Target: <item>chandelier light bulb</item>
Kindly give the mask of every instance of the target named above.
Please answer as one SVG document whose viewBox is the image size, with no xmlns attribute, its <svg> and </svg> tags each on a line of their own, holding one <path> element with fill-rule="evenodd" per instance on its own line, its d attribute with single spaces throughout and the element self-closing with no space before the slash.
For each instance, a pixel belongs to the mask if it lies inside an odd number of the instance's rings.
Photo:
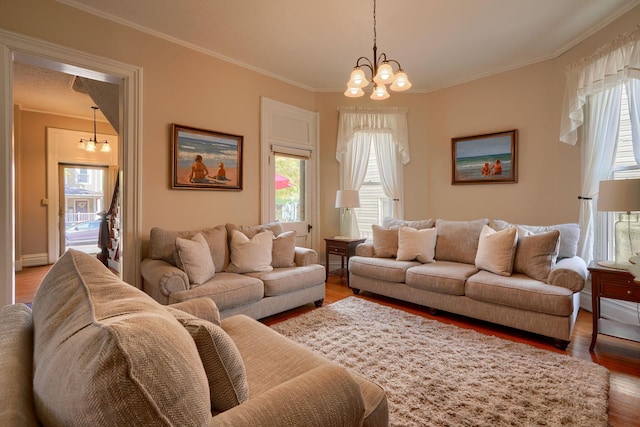
<svg viewBox="0 0 640 427">
<path fill-rule="evenodd" d="M 346 91 L 344 93 L 345 96 L 350 97 L 356 98 L 364 95 L 364 90 L 363 92 L 362 88 L 356 87 L 348 87 Z"/>
<path fill-rule="evenodd" d="M 361 88 L 366 87 L 369 83 L 364 72 L 361 68 L 357 67 L 352 71 L 349 83 L 348 82 L 349 87 L 357 88 Z"/>
<path fill-rule="evenodd" d="M 392 82 L 394 78 L 394 74 L 391 65 L 387 62 L 383 62 L 378 69 L 376 76 L 374 78 L 374 82 L 378 83 L 387 84 Z"/>
<path fill-rule="evenodd" d="M 405 72 L 400 70 L 395 74 L 395 78 L 393 82 L 390 87 L 391 90 L 396 91 L 401 91 L 408 90 L 412 85 L 407 76 Z"/>
<path fill-rule="evenodd" d="M 370 97 L 371 99 L 376 100 L 383 100 L 389 98 L 390 96 L 386 89 L 386 86 L 382 84 L 376 84 Z"/>
<path fill-rule="evenodd" d="M 107 152 L 105 153 L 111 152 L 111 148 L 109 143 L 107 142 L 109 141 L 105 141 L 102 145 L 101 150 L 99 151 L 103 152 Z"/>
<path fill-rule="evenodd" d="M 87 143 L 86 150 L 87 151 L 91 152 L 95 152 L 96 148 L 95 142 L 94 141 L 90 139 Z"/>
</svg>

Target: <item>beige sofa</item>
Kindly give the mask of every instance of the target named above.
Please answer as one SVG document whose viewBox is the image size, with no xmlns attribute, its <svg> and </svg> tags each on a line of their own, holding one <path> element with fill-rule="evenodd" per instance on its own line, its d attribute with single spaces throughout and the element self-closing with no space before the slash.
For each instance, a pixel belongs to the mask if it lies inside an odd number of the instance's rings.
<svg viewBox="0 0 640 427">
<path fill-rule="evenodd" d="M 568 345 L 579 308 L 579 293 L 583 288 L 588 275 L 586 263 L 576 253 L 580 232 L 577 224 L 564 224 L 543 227 L 511 224 L 501 220 L 449 221 L 441 219 L 409 222 L 386 219 L 382 227 L 374 226 L 374 238 L 356 247 L 356 254 L 349 262 L 350 286 L 355 293 L 366 291 L 418 304 L 436 310 L 441 310 L 531 332 L 553 338 L 557 347 L 564 348 Z M 423 240 L 422 252 L 409 244 L 416 246 L 413 234 Z"/>
<path fill-rule="evenodd" d="M 143 290 L 163 305 L 204 297 L 211 298 L 217 305 L 223 318 L 238 314 L 243 314 L 259 319 L 313 302 L 318 306 L 322 305 L 325 294 L 325 272 L 323 267 L 317 263 L 317 254 L 314 250 L 295 246 L 295 232 L 284 232 L 279 222 L 253 226 L 240 226 L 229 224 L 193 231 L 170 231 L 154 227 L 150 233 L 148 256 L 141 262 L 141 272 L 143 279 Z M 206 243 L 198 250 L 198 242 L 191 242 L 199 233 Z M 211 262 L 209 274 L 203 274 L 201 266 Z M 190 273 L 189 264 L 197 267 Z M 179 244 L 183 245 L 180 257 L 178 248 Z M 189 259 L 189 246 L 194 246 Z M 179 260 L 183 260 L 182 268 L 178 268 Z"/>
<path fill-rule="evenodd" d="M 95 258 L 81 252 L 70 250 L 55 264 L 38 289 L 32 309 L 23 304 L 4 306 L 0 312 L 0 424 L 4 426 L 187 426 L 386 426 L 388 422 L 387 400 L 381 387 L 348 371 L 293 342 L 247 316 L 239 315 L 220 321 L 218 310 L 210 298 L 201 298 L 171 306 L 163 306 L 138 289 L 119 280 Z"/>
</svg>

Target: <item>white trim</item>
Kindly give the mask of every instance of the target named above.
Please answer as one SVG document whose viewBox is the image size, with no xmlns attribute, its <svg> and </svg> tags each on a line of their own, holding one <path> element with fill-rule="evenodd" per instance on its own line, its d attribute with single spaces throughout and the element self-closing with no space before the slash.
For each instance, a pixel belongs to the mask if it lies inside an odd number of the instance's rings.
<svg viewBox="0 0 640 427">
<path fill-rule="evenodd" d="M 307 239 L 300 238 L 298 243 L 302 244 L 301 240 L 308 240 L 304 245 L 317 250 L 320 244 L 319 239 L 320 234 L 319 219 L 319 181 L 317 172 L 319 169 L 317 152 L 319 141 L 319 113 L 310 111 L 267 98 L 261 97 L 261 222 L 266 223 L 275 220 L 275 187 L 273 178 L 275 171 L 273 147 L 280 152 L 299 156 L 307 159 L 307 185 L 310 193 L 307 197 L 307 209 L 308 215 L 306 223 L 312 226 Z M 301 229 L 298 236 L 302 235 Z"/>
<path fill-rule="evenodd" d="M 120 159 L 121 171 L 123 227 L 123 240 L 122 279 L 139 288 L 141 287 L 139 268 L 142 242 L 140 236 L 141 223 L 142 161 L 142 69 L 138 67 L 72 49 L 23 35 L 0 29 L 0 69 L 2 77 L 0 85 L 0 118 L 2 122 L 0 140 L 0 199 L 2 206 L 0 210 L 0 275 L 0 306 L 13 303 L 15 296 L 14 252 L 15 242 L 13 139 L 13 55 L 38 58 L 45 62 L 59 63 L 87 71 L 95 75 L 117 78 L 121 83 L 122 99 L 120 135 L 121 142 Z"/>
<path fill-rule="evenodd" d="M 14 156 L 13 125 L 13 94 L 12 89 L 13 69 L 11 48 L 0 42 L 0 118 L 1 122 L 0 127 L 1 131 L 0 138 L 0 277 L 0 306 L 11 304 L 15 303 L 15 220 L 14 191 L 15 187 L 13 162 Z"/>
<path fill-rule="evenodd" d="M 633 308 L 634 303 L 626 303 L 619 301 L 609 299 L 601 298 L 601 316 L 611 320 L 633 325 L 640 325 L 637 312 Z M 592 312 L 592 297 L 591 290 L 586 288 L 581 292 L 580 299 L 580 307 L 588 312 Z"/>
<path fill-rule="evenodd" d="M 30 254 L 22 255 L 21 259 L 21 263 L 23 267 L 32 267 L 48 265 L 49 264 L 48 259 L 48 253 L 40 253 L 38 254 Z"/>
</svg>

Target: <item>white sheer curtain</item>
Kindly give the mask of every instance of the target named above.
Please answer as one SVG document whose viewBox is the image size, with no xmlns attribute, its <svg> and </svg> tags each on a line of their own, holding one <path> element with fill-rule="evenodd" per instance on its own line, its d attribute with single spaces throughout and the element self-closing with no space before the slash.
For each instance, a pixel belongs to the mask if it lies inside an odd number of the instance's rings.
<svg viewBox="0 0 640 427">
<path fill-rule="evenodd" d="M 627 81 L 626 84 L 626 89 L 628 98 L 632 135 L 632 142 L 636 163 L 640 165 L 640 112 L 638 106 L 640 102 L 640 80 L 634 78 Z"/>
<path fill-rule="evenodd" d="M 378 168 L 384 192 L 387 197 L 392 200 L 392 218 L 404 219 L 403 206 L 400 201 L 403 185 L 403 175 L 401 169 L 402 166 L 399 159 L 397 147 L 389 133 L 373 133 L 374 147 L 378 161 Z"/>
<path fill-rule="evenodd" d="M 583 131 L 581 194 L 582 199 L 579 222 L 582 232 L 579 248 L 579 255 L 588 262 L 592 261 L 594 236 L 593 223 L 593 198 L 597 196 L 599 181 L 608 179 L 614 158 L 619 122 L 622 85 L 631 80 L 640 79 L 640 27 L 634 31 L 619 37 L 590 56 L 570 65 L 566 71 L 567 81 L 565 91 L 561 121 L 560 140 L 574 146 L 578 139 L 578 129 L 585 124 Z M 639 142 L 636 137 L 640 129 L 640 123 L 634 100 L 638 100 L 637 83 L 628 83 L 627 87 L 631 89 L 629 101 L 633 111 L 631 115 L 635 133 L 633 137 L 636 160 L 640 155 Z"/>
<path fill-rule="evenodd" d="M 609 179 L 609 174 L 613 164 L 620 116 L 620 110 L 622 90 L 622 85 L 608 88 L 589 96 L 587 103 L 587 118 L 583 135 L 582 160 L 582 175 L 581 194 L 582 199 L 579 222 L 582 231 L 578 249 L 578 253 L 587 263 L 593 259 L 594 225 L 593 199 L 598 193 L 600 180 Z"/>
<path fill-rule="evenodd" d="M 407 110 L 403 108 L 381 109 L 373 109 L 346 107 L 339 109 L 339 118 L 336 157 L 341 166 L 341 189 L 347 189 L 360 190 L 366 171 L 371 143 L 373 143 L 378 161 L 378 166 L 385 195 L 393 200 L 393 214 L 395 218 L 403 218 L 403 202 L 401 196 L 403 192 L 403 185 L 401 166 L 410 162 L 410 157 L 408 139 Z"/>
</svg>

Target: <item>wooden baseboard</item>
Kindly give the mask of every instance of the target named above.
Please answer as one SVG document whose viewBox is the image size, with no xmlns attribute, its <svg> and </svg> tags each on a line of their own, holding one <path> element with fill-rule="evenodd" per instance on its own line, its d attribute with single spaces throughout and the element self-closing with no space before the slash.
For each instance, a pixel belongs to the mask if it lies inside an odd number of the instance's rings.
<svg viewBox="0 0 640 427">
<path fill-rule="evenodd" d="M 23 255 L 19 261 L 16 261 L 16 266 L 20 262 L 22 267 L 31 267 L 47 265 L 48 263 L 48 253 L 41 253 L 39 254 L 31 254 Z"/>
</svg>

